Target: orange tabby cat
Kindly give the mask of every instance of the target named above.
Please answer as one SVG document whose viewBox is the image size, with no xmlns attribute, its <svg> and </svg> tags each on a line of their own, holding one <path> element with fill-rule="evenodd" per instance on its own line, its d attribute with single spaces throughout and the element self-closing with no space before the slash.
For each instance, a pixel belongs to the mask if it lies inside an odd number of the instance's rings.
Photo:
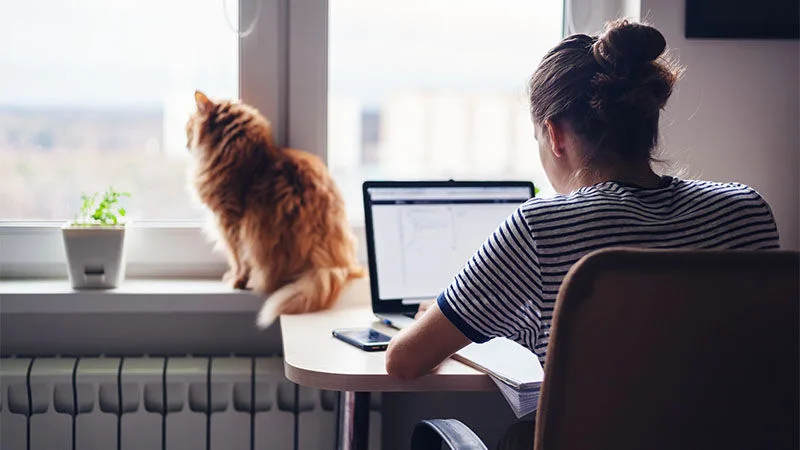
<svg viewBox="0 0 800 450">
<path fill-rule="evenodd" d="M 364 275 L 363 268 L 357 263 L 355 239 L 351 232 L 340 193 L 322 161 L 312 154 L 298 150 L 277 148 L 274 144 L 270 122 L 253 107 L 235 101 L 213 101 L 198 90 L 195 94 L 197 109 L 186 125 L 189 148 L 194 162 L 190 177 L 199 199 L 214 213 L 220 243 L 226 251 L 230 267 L 223 279 L 239 290 L 248 287 L 269 295 L 258 316 L 257 323 L 262 328 L 270 325 L 279 315 L 315 311 L 331 307 L 347 281 Z"/>
</svg>

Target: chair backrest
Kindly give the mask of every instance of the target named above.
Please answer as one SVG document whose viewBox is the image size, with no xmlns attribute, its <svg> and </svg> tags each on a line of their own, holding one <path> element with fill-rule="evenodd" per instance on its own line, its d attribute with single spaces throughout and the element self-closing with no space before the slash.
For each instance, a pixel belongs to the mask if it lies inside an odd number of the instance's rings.
<svg viewBox="0 0 800 450">
<path fill-rule="evenodd" d="M 696 251 L 609 249 L 589 254 L 571 268 L 561 287 L 554 314 L 537 419 L 535 450 L 590 449 L 771 449 L 798 448 L 800 339 L 798 331 L 800 295 L 800 256 L 795 252 Z"/>
</svg>

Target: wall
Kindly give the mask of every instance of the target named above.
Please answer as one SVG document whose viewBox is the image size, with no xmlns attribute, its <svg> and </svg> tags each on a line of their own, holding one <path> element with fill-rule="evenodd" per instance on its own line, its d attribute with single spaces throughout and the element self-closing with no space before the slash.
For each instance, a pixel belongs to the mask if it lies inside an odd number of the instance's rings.
<svg viewBox="0 0 800 450">
<path fill-rule="evenodd" d="M 800 119 L 799 66 L 800 44 L 795 40 L 704 40 L 684 38 L 684 2 L 673 0 L 641 0 L 641 16 L 661 31 L 686 71 L 662 118 L 662 138 L 663 157 L 685 171 L 681 176 L 721 181 L 737 181 L 750 185 L 762 194 L 771 205 L 778 224 L 782 248 L 800 250 Z"/>
</svg>

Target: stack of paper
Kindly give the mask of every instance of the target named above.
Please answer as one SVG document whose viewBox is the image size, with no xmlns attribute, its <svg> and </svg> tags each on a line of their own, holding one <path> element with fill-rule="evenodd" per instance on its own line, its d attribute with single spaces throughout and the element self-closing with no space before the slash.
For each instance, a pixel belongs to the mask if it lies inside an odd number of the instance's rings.
<svg viewBox="0 0 800 450">
<path fill-rule="evenodd" d="M 518 418 L 536 410 L 538 402 L 539 392 L 544 375 L 543 370 L 537 356 L 533 352 L 513 341 L 502 338 L 496 338 L 482 344 L 470 344 L 453 355 L 454 359 L 458 360 L 474 368 L 490 375 Z"/>
<path fill-rule="evenodd" d="M 517 418 L 521 418 L 526 415 L 533 412 L 537 409 L 540 391 L 539 387 L 532 389 L 517 389 L 507 384 L 496 377 L 489 375 L 498 387 Z"/>
</svg>

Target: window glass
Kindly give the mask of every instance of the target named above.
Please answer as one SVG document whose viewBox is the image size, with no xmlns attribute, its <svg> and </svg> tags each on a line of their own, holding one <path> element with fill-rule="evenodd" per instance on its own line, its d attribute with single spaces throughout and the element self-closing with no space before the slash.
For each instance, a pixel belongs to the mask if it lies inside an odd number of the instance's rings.
<svg viewBox="0 0 800 450">
<path fill-rule="evenodd" d="M 561 39 L 563 1 L 553 0 L 505 0 L 497 2 L 470 0 L 411 0 L 390 3 L 359 0 L 330 0 L 329 47 L 328 164 L 345 195 L 351 219 L 363 219 L 360 185 L 364 179 L 500 179 L 531 180 L 546 194 L 552 192 L 540 164 L 528 107 L 527 82 L 544 54 Z"/>
<path fill-rule="evenodd" d="M 109 186 L 132 193 L 127 204 L 135 219 L 174 220 L 199 218 L 201 211 L 188 197 L 185 180 L 187 160 L 185 123 L 194 106 L 193 93 L 197 88 L 217 97 L 236 97 L 238 93 L 238 37 L 234 29 L 238 15 L 238 1 L 204 0 L 138 0 L 134 1 L 82 0 L 4 1 L 0 7 L 0 132 L 0 219 L 24 220 L 63 219 L 73 218 L 82 191 L 102 190 Z"/>
</svg>

